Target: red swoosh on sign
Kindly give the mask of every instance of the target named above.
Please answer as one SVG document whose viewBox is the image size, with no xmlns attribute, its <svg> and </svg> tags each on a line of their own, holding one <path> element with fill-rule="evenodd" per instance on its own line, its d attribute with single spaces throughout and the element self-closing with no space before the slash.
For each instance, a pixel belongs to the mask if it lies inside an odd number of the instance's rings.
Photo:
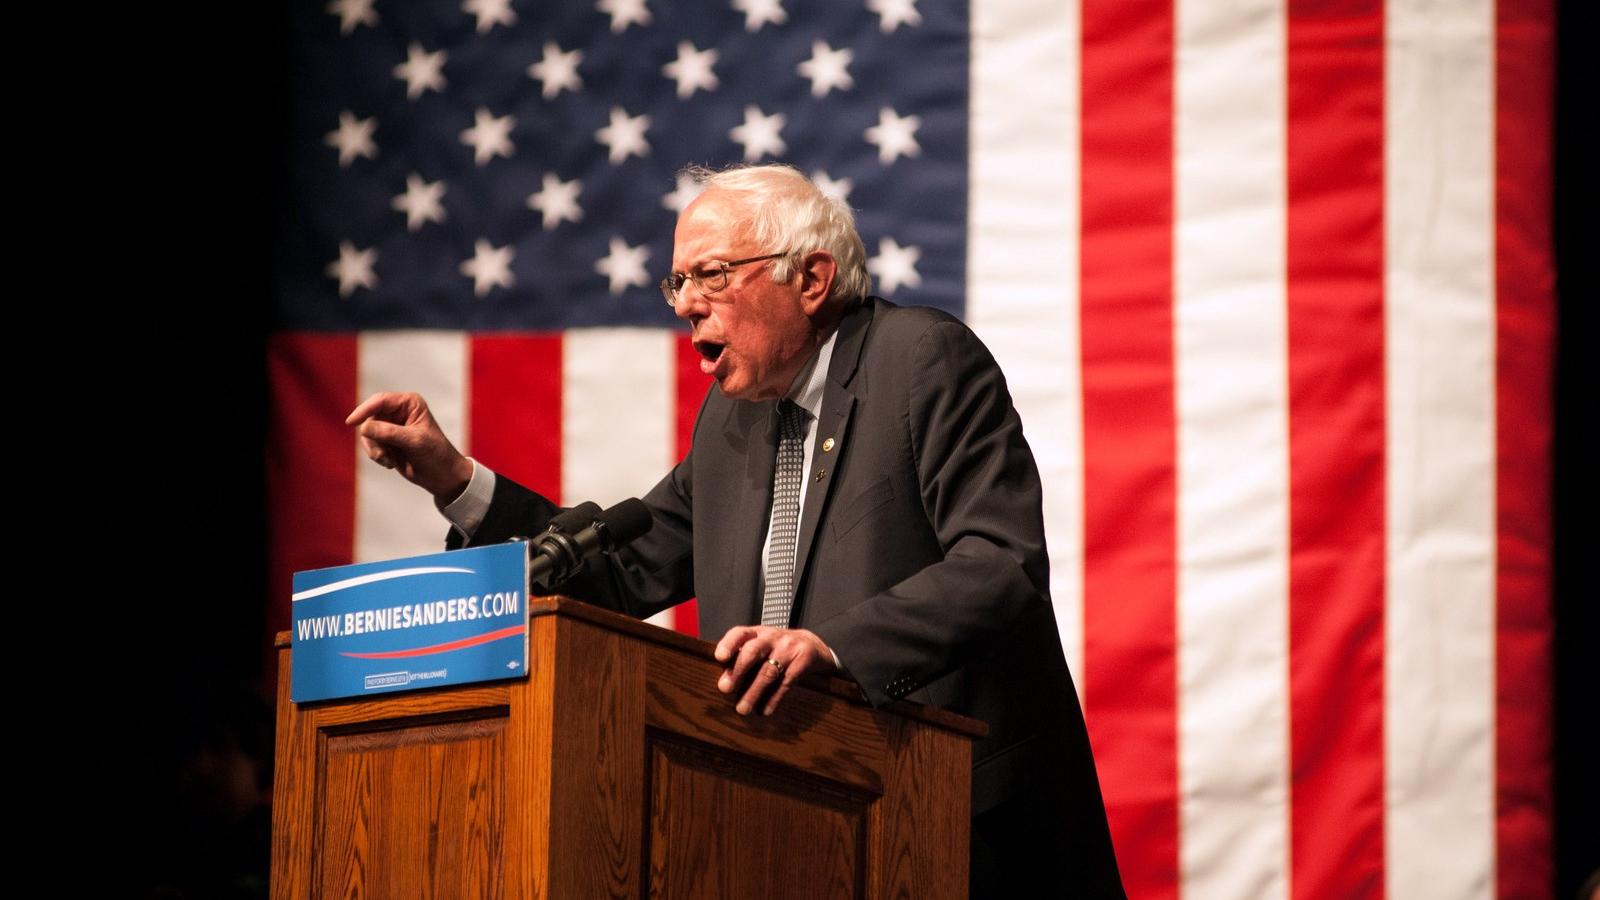
<svg viewBox="0 0 1600 900">
<path fill-rule="evenodd" d="M 419 657 L 478 645 L 524 633 L 524 627 L 519 625 L 440 644 L 418 648 L 369 653 L 342 652 L 342 656 L 364 659 L 386 659 Z"/>
</svg>

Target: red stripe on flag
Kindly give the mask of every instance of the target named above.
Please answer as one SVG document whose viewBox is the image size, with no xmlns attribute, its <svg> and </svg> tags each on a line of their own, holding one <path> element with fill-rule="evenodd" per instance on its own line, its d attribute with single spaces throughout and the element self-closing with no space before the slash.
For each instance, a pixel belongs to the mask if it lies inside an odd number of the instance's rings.
<svg viewBox="0 0 1600 900">
<path fill-rule="evenodd" d="M 267 359 L 271 414 L 266 456 L 266 485 L 269 510 L 269 626 L 272 634 L 289 627 L 292 572 L 351 563 L 354 539 L 356 439 L 343 420 L 361 399 L 357 395 L 357 339 L 349 334 L 282 333 L 269 338 Z"/>
<path fill-rule="evenodd" d="M 675 359 L 676 457 L 681 460 L 688 453 L 692 443 L 693 429 L 702 403 L 714 379 L 700 370 L 701 356 L 694 349 L 687 334 L 680 334 L 674 342 Z M 699 636 L 697 602 L 692 599 L 675 607 L 673 613 L 674 630 L 693 636 Z"/>
<path fill-rule="evenodd" d="M 1173 11 L 1170 0 L 1085 0 L 1082 7 L 1081 116 L 1081 322 L 1084 435 L 1084 702 L 1123 880 L 1130 896 L 1153 898 L 1178 895 L 1179 854 L 1176 689 L 1176 445 L 1172 294 L 1173 160 Z"/>
<path fill-rule="evenodd" d="M 692 445 L 693 431 L 701 406 L 713 381 L 711 376 L 702 372 L 700 366 L 703 357 L 693 348 L 689 334 L 679 334 L 674 341 L 675 358 L 676 442 L 676 458 L 681 459 L 686 456 Z"/>
<path fill-rule="evenodd" d="M 562 338 L 558 335 L 534 334 L 474 335 L 470 345 L 470 382 L 467 386 L 470 436 L 467 442 L 473 456 L 491 469 L 557 502 L 561 502 L 562 454 Z"/>
<path fill-rule="evenodd" d="M 1496 63 L 1497 511 L 1497 621 L 1496 772 L 1497 886 L 1499 897 L 1548 897 L 1553 882 L 1552 721 L 1551 515 L 1552 389 L 1555 314 L 1551 224 L 1554 9 L 1550 0 L 1510 0 L 1497 4 Z"/>
<path fill-rule="evenodd" d="M 1287 83 L 1287 298 L 1290 464 L 1289 657 L 1291 788 L 1291 897 L 1382 897 L 1384 890 L 1385 319 L 1384 312 L 1384 12 L 1381 0 L 1294 0 L 1289 4 Z"/>
</svg>

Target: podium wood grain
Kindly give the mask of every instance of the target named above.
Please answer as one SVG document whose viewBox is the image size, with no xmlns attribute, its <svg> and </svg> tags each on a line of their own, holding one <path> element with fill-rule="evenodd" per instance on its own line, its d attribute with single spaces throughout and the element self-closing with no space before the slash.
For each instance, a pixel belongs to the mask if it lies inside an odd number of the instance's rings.
<svg viewBox="0 0 1600 900">
<path fill-rule="evenodd" d="M 983 733 L 981 723 L 910 703 L 871 710 L 851 683 L 835 679 L 811 679 L 791 692 L 778 715 L 741 717 L 714 685 L 721 668 L 711 657 L 711 645 L 563 598 L 535 598 L 530 628 L 529 675 L 524 680 L 296 706 L 290 702 L 288 636 L 281 636 L 272 882 L 274 898 L 765 898 L 955 898 L 966 894 L 971 739 Z"/>
</svg>

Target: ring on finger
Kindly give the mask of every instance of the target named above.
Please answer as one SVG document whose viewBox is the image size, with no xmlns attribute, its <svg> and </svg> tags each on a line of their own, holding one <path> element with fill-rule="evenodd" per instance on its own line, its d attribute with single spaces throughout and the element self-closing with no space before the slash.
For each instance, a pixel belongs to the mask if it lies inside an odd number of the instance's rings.
<svg viewBox="0 0 1600 900">
<path fill-rule="evenodd" d="M 769 657 L 769 658 L 765 661 L 775 669 L 781 672 L 784 668 L 784 664 L 775 659 Z"/>
</svg>

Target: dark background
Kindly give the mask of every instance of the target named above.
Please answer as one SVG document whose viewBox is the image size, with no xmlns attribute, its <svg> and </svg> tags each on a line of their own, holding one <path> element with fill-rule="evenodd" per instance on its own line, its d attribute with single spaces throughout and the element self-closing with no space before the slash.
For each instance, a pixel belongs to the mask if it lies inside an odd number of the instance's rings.
<svg viewBox="0 0 1600 900">
<path fill-rule="evenodd" d="M 77 714 L 96 723 L 88 740 L 93 789 L 105 792 L 113 813 L 83 874 L 108 886 L 107 897 L 265 897 L 268 859 L 272 724 L 266 660 L 263 452 L 268 411 L 264 343 L 273 296 L 271 251 L 286 113 L 287 26 L 251 4 L 176 11 L 168 24 L 130 23 L 126 41 L 113 31 L 105 57 L 114 110 L 77 121 L 104 151 L 85 151 L 84 205 L 100 215 L 90 230 L 105 255 L 69 263 L 110 313 L 92 348 L 100 378 L 92 396 L 53 407 L 55 471 L 75 477 L 74 499 L 109 511 L 113 539 L 102 543 L 118 625 L 95 630 L 90 649 L 106 670 L 137 670 L 126 700 Z M 1594 11 L 1590 4 L 1569 1 L 1559 7 L 1555 197 L 1559 308 L 1555 471 L 1556 898 L 1571 898 L 1600 860 L 1600 778 L 1589 731 L 1600 686 L 1600 592 L 1591 560 L 1594 442 L 1578 430 L 1594 414 L 1596 252 L 1590 227 L 1597 146 L 1584 127 L 1595 120 Z M 185 567 L 199 560 L 205 570 L 179 579 L 153 571 L 154 553 L 179 547 Z M 41 480 L 45 522 L 23 524 L 48 533 L 82 534 L 82 523 L 53 522 L 49 481 Z M 87 676 L 76 697 L 85 702 L 107 697 L 104 681 Z"/>
</svg>

